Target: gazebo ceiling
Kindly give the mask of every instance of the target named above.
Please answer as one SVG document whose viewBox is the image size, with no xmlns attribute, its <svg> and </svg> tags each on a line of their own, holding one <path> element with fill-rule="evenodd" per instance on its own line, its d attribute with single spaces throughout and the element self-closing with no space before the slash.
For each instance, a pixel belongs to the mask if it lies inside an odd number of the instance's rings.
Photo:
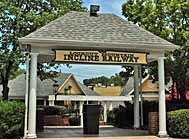
<svg viewBox="0 0 189 139">
<path fill-rule="evenodd" d="M 177 46 L 149 32 L 113 14 L 98 14 L 98 17 L 90 16 L 90 12 L 78 12 L 72 11 L 57 19 L 51 22 L 43 27 L 32 33 L 22 38 L 19 38 L 20 43 L 23 45 L 30 45 L 32 52 L 36 52 L 40 54 L 41 60 L 47 61 L 49 60 L 45 60 L 46 55 L 53 55 L 47 59 L 51 59 L 54 55 L 52 49 L 71 49 L 104 50 L 108 50 L 140 52 L 145 52 L 149 53 L 148 60 L 153 61 L 159 54 L 162 55 L 166 51 L 171 51 L 177 48 Z"/>
</svg>

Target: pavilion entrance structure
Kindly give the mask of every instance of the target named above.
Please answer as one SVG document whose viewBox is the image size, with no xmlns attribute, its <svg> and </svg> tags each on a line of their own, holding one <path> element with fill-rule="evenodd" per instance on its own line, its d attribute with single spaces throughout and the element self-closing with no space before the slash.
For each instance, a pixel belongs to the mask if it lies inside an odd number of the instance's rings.
<svg viewBox="0 0 189 139">
<path fill-rule="evenodd" d="M 174 50 L 178 47 L 168 42 L 149 32 L 144 30 L 137 26 L 113 14 L 98 14 L 94 15 L 87 12 L 78 12 L 72 11 L 57 19 L 51 22 L 45 26 L 30 34 L 22 38 L 18 38 L 21 46 L 29 56 L 27 63 L 31 72 L 27 72 L 27 76 L 30 80 L 26 85 L 29 91 L 28 120 L 27 130 L 28 130 L 27 138 L 37 138 L 36 129 L 36 100 L 37 78 L 37 63 L 47 63 L 51 62 L 64 63 L 73 63 L 106 64 L 120 64 L 118 65 L 127 64 L 132 65 L 134 69 L 134 128 L 140 128 L 139 113 L 139 74 L 138 69 L 141 64 L 145 64 L 157 60 L 158 62 L 159 95 L 159 136 L 167 136 L 166 125 L 166 117 L 165 94 L 164 71 L 164 52 Z"/>
</svg>

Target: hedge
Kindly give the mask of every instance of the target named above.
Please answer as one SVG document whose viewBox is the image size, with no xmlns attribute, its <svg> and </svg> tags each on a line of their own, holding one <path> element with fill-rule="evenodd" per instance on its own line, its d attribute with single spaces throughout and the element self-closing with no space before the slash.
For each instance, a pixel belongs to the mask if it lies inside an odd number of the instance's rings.
<svg viewBox="0 0 189 139">
<path fill-rule="evenodd" d="M 24 118 L 24 115 L 25 107 L 23 103 L 14 101 L 9 101 L 11 102 L 5 101 L 0 101 L 0 138 L 7 139 L 15 139 L 20 138 L 21 134 L 23 134 L 24 133 L 20 131 L 23 129 Z"/>
<path fill-rule="evenodd" d="M 80 124 L 80 117 L 78 116 L 79 117 L 74 116 L 70 116 L 69 119 L 70 126 L 79 126 Z"/>
<path fill-rule="evenodd" d="M 45 115 L 62 115 L 63 116 L 66 112 L 66 107 L 62 106 L 46 106 L 45 105 L 44 110 Z"/>
<path fill-rule="evenodd" d="M 128 104 L 130 103 L 126 104 L 125 106 L 119 105 L 119 107 L 118 108 L 114 108 L 113 111 L 113 125 L 117 127 L 124 128 L 126 127 L 129 128 L 133 127 L 133 120 L 134 122 L 133 116 L 133 112 L 134 114 L 132 104 Z"/>
<path fill-rule="evenodd" d="M 189 137 L 189 109 L 181 109 L 183 110 L 179 110 L 168 112 L 168 119 L 167 117 L 168 123 L 168 131 L 170 136 L 172 137 L 187 138 Z"/>
</svg>

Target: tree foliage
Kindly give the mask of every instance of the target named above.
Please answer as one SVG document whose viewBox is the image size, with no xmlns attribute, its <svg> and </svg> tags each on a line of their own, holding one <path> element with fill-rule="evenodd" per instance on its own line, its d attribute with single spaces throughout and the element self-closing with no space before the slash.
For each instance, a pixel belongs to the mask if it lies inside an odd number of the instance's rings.
<svg viewBox="0 0 189 139">
<path fill-rule="evenodd" d="M 3 139 L 19 139 L 22 134 L 21 132 L 22 132 L 24 121 L 24 116 L 25 108 L 24 103 L 13 101 L 7 102 L 9 101 L 3 101 L 5 102 L 0 101 L 0 137 Z"/>
<path fill-rule="evenodd" d="M 180 46 L 181 47 L 173 52 L 166 53 L 167 58 L 165 62 L 166 73 L 166 77 L 171 76 L 173 80 L 177 85 L 177 87 L 181 86 L 186 83 L 187 77 L 187 72 L 189 68 L 189 53 L 188 55 L 189 49 L 189 0 L 129 0 L 122 5 L 122 14 L 130 21 L 162 38 L 170 42 Z M 149 64 L 149 71 L 157 81 L 157 62 L 153 62 Z"/>
<path fill-rule="evenodd" d="M 86 86 L 92 86 L 90 85 L 94 86 L 95 84 L 99 84 L 99 83 L 103 86 L 111 86 L 109 85 L 114 84 L 116 86 L 123 86 L 125 85 L 125 81 L 123 77 L 122 79 L 121 75 L 120 77 L 119 74 L 114 74 L 116 75 L 112 75 L 110 78 L 104 76 L 88 79 L 84 79 L 83 82 Z"/>
<path fill-rule="evenodd" d="M 9 89 L 8 86 L 8 82 L 10 78 L 10 75 L 17 70 L 19 65 L 23 60 L 20 51 L 19 47 L 18 38 L 22 37 L 36 30 L 37 29 L 62 15 L 63 15 L 71 10 L 79 11 L 83 11 L 86 9 L 82 7 L 82 0 L 38 0 L 34 1 L 28 0 L 1 0 L 0 3 L 0 65 L 1 63 L 0 69 L 0 73 L 1 79 L 0 77 L 3 87 L 3 100 L 8 99 L 8 93 Z"/>
</svg>

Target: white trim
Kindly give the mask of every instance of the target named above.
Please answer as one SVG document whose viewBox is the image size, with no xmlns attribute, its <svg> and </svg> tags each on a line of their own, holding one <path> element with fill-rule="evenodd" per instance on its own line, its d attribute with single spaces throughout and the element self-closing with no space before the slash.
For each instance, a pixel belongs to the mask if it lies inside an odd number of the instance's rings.
<svg viewBox="0 0 189 139">
<path fill-rule="evenodd" d="M 85 95 L 86 95 L 84 91 L 75 78 L 73 74 L 70 74 L 69 76 L 61 86 L 59 87 L 58 91 L 60 91 L 69 80 L 72 76 L 77 85 L 83 93 Z"/>
<path fill-rule="evenodd" d="M 132 97 L 128 96 L 90 96 L 74 95 L 57 95 L 56 100 L 59 101 L 65 100 L 80 101 L 132 101 Z M 53 95 L 49 95 L 49 99 L 47 100 L 51 101 L 55 100 L 55 96 Z"/>
<path fill-rule="evenodd" d="M 143 79 L 142 80 L 142 84 L 149 78 L 149 74 Z M 134 88 L 128 93 L 128 97 L 129 96 L 134 92 Z"/>
<path fill-rule="evenodd" d="M 71 40 L 54 39 L 50 38 L 19 38 L 19 42 L 22 44 L 38 44 L 43 43 L 48 44 L 52 44 L 56 46 L 58 45 L 65 46 L 81 46 L 78 48 L 85 47 L 89 48 L 89 44 L 94 47 L 97 48 L 118 48 L 129 49 L 127 48 L 134 49 L 139 49 L 144 50 L 144 48 L 148 48 L 152 49 L 153 50 L 157 50 L 161 51 L 168 50 L 170 51 L 179 48 L 179 46 L 169 43 L 168 44 L 152 43 L 127 43 L 121 42 L 123 43 L 117 42 L 105 42 L 93 41 L 89 41 Z M 145 49 L 147 50 L 149 49 Z M 110 47 L 111 46 L 113 47 Z"/>
<path fill-rule="evenodd" d="M 58 92 L 60 92 L 60 91 L 63 87 L 69 80 L 71 78 L 72 74 L 71 73 L 60 87 L 59 86 Z"/>
<path fill-rule="evenodd" d="M 83 90 L 81 86 L 76 79 L 72 73 L 72 76 L 76 83 L 83 93 L 85 95 L 86 95 L 84 90 Z"/>
</svg>

